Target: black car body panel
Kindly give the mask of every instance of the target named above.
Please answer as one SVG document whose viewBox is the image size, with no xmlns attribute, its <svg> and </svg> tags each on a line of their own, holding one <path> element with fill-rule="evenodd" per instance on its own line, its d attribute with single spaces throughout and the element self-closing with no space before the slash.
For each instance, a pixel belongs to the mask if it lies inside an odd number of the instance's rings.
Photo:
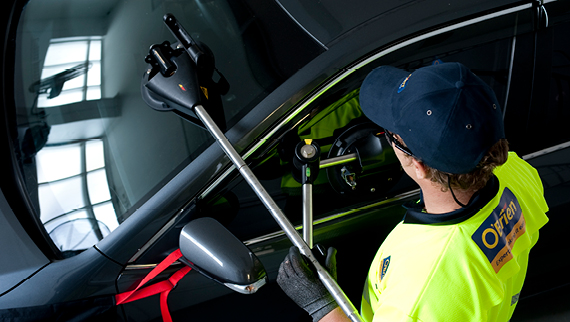
<svg viewBox="0 0 570 322">
<path fill-rule="evenodd" d="M 1 269 L 1 288 L 0 290 L 1 294 L 7 293 L 27 278 L 32 275 L 50 262 L 37 247 L 22 228 L 18 220 L 10 208 L 6 200 L 3 195 L 0 204 L 1 214 L 0 235 L 5 236 L 5 241 L 1 243 L 3 258 L 3 263 Z"/>
</svg>

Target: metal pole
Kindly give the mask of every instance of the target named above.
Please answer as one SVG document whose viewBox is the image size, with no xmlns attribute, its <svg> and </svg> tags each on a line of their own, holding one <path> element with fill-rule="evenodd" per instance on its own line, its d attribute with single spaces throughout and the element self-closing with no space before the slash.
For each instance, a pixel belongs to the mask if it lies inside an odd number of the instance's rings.
<svg viewBox="0 0 570 322">
<path fill-rule="evenodd" d="M 358 157 L 356 153 L 353 153 L 345 155 L 321 160 L 319 165 L 320 169 L 327 168 L 333 166 L 351 162 L 355 161 L 359 158 Z"/>
<path fill-rule="evenodd" d="M 233 163 L 260 199 L 281 228 L 295 246 L 299 248 L 301 253 L 309 259 L 316 269 L 320 280 L 327 289 L 350 320 L 356 322 L 363 322 L 357 310 L 337 283 L 316 259 L 312 253 L 311 250 L 298 233 L 258 180 L 250 169 L 206 111 L 203 106 L 198 105 L 193 108 L 196 114 L 214 137 L 223 150 Z"/>
<path fill-rule="evenodd" d="M 313 218 L 312 203 L 313 205 L 312 196 L 312 183 L 306 183 L 302 185 L 303 197 L 303 238 L 305 242 L 311 250 L 313 247 Z"/>
</svg>

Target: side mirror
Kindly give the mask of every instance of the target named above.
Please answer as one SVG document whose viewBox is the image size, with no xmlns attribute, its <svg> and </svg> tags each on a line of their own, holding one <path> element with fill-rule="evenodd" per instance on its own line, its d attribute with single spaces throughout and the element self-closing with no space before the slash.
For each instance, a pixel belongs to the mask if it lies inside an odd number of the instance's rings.
<svg viewBox="0 0 570 322">
<path fill-rule="evenodd" d="M 181 232 L 179 244 L 183 256 L 180 260 L 205 276 L 222 284 L 235 291 L 245 294 L 253 294 L 266 283 L 267 275 L 261 262 L 245 245 L 217 221 L 211 218 L 206 217 L 194 220 L 185 225 Z"/>
</svg>

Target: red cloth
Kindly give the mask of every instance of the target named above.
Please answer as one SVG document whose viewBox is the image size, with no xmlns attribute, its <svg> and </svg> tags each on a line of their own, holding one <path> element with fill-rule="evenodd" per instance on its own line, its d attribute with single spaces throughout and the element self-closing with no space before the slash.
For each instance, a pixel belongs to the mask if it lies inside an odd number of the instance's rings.
<svg viewBox="0 0 570 322">
<path fill-rule="evenodd" d="M 172 320 L 168 308 L 167 299 L 170 292 L 174 287 L 191 269 L 189 266 L 185 266 L 174 273 L 169 279 L 141 288 L 144 285 L 162 272 L 182 256 L 180 249 L 178 249 L 170 254 L 149 273 L 137 286 L 134 290 L 115 295 L 116 305 L 128 303 L 139 299 L 144 298 L 160 293 L 160 304 L 162 316 L 164 322 L 172 322 Z"/>
</svg>

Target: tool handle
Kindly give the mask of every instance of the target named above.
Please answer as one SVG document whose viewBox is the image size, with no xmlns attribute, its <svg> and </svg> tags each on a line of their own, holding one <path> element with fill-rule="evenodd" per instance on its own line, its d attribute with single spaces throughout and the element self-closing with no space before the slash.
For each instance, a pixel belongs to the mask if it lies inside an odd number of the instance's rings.
<svg viewBox="0 0 570 322">
<path fill-rule="evenodd" d="M 166 25 L 174 36 L 186 50 L 189 55 L 195 63 L 199 73 L 204 73 L 204 75 L 211 75 L 214 69 L 215 63 L 212 55 L 204 51 L 201 47 L 199 43 L 195 41 L 173 14 L 168 13 L 164 15 L 163 20 Z"/>
<path fill-rule="evenodd" d="M 193 108 L 195 113 L 209 130 L 223 150 L 258 196 L 268 210 L 293 244 L 299 248 L 301 253 L 310 260 L 316 269 L 320 280 L 330 293 L 347 316 L 351 321 L 358 322 L 363 321 L 356 309 L 337 283 L 315 257 L 310 249 L 274 201 L 261 184 L 247 165 L 215 123 L 206 111 L 201 105 L 197 105 Z"/>
</svg>

